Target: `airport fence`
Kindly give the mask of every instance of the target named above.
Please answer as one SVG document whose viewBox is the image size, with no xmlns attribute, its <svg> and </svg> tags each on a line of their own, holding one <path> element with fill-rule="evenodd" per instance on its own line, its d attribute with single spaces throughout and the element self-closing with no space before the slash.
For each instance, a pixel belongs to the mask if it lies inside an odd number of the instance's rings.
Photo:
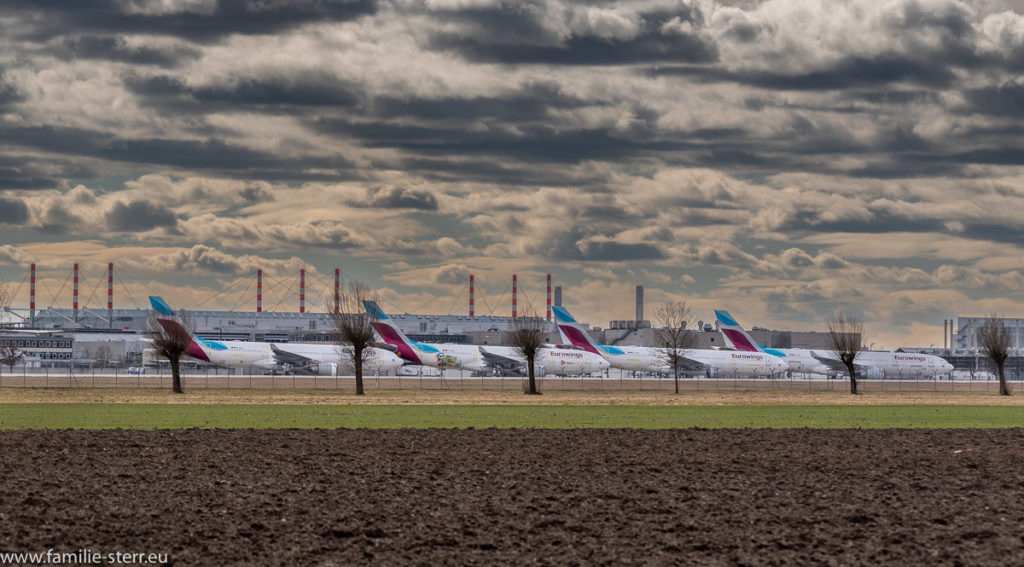
<svg viewBox="0 0 1024 567">
<path fill-rule="evenodd" d="M 169 389 L 171 384 L 170 372 L 164 369 L 133 373 L 120 369 L 15 368 L 13 372 L 6 367 L 0 371 L 0 388 L 102 388 Z M 333 390 L 354 389 L 354 376 L 272 375 L 239 373 L 213 368 L 206 370 L 183 372 L 182 377 L 184 389 Z M 368 390 L 472 390 L 521 391 L 526 387 L 526 377 L 474 376 L 468 372 L 448 371 L 442 376 L 412 375 L 386 376 L 364 375 L 364 387 Z M 798 376 L 772 379 L 687 377 L 680 379 L 680 389 L 688 391 L 849 391 L 849 382 L 846 378 L 826 379 L 815 376 Z M 633 376 L 625 372 L 617 375 L 561 377 L 549 376 L 537 378 L 539 389 L 553 391 L 636 390 L 669 391 L 674 389 L 673 377 Z M 859 379 L 859 391 L 918 391 L 976 392 L 998 391 L 998 380 L 989 375 L 931 379 Z M 1009 380 L 1013 391 L 1023 391 L 1024 380 Z"/>
</svg>

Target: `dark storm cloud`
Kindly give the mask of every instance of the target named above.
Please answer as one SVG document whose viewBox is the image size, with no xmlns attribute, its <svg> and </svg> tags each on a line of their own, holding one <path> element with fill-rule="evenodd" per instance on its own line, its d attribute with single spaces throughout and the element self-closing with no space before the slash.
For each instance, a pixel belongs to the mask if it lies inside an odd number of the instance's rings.
<svg viewBox="0 0 1024 567">
<path fill-rule="evenodd" d="M 831 221 L 822 219 L 822 215 L 828 211 L 821 211 L 801 211 L 793 213 L 778 229 L 784 232 L 792 232 L 804 231 L 824 233 L 874 233 L 897 232 L 946 232 L 943 219 L 917 219 L 899 215 L 895 215 L 885 211 L 871 211 L 867 219 L 851 219 Z"/>
<path fill-rule="evenodd" d="M 428 99 L 416 98 L 397 98 L 384 96 L 373 99 L 368 110 L 379 118 L 413 117 L 428 120 L 471 122 L 483 118 L 499 119 L 511 122 L 523 122 L 547 118 L 549 109 L 575 108 L 590 104 L 600 104 L 600 101 L 587 101 L 564 94 L 557 84 L 541 82 L 524 85 L 517 91 L 502 96 L 482 97 L 462 97 L 452 96 Z"/>
<path fill-rule="evenodd" d="M 685 35 L 661 36 L 649 35 L 634 40 L 620 41 L 589 37 L 573 38 L 559 46 L 501 45 L 488 44 L 478 40 L 450 35 L 440 35 L 434 39 L 431 47 L 440 50 L 455 50 L 468 60 L 512 64 L 593 65 L 618 65 L 650 61 L 707 62 L 714 60 L 715 54 L 712 47 L 695 36 Z"/>
<path fill-rule="evenodd" d="M 41 218 L 41 230 L 46 233 L 57 234 L 63 234 L 69 232 L 74 228 L 82 223 L 82 219 L 69 210 L 62 203 L 54 202 L 49 205 L 42 213 Z"/>
<path fill-rule="evenodd" d="M 948 88 L 956 81 L 956 75 L 951 67 L 931 61 L 916 60 L 898 53 L 891 53 L 872 58 L 854 56 L 841 59 L 827 68 L 801 73 L 785 73 L 773 71 L 732 71 L 718 67 L 687 65 L 661 65 L 648 68 L 645 73 L 650 76 L 685 76 L 701 82 L 731 82 L 771 90 L 794 90 L 798 91 L 839 90 L 879 86 L 897 83 L 905 83 L 936 88 Z"/>
<path fill-rule="evenodd" d="M 1024 117 L 1024 85 L 1011 82 L 996 86 L 965 90 L 964 94 L 970 111 L 986 114 L 1011 117 L 1019 119 Z"/>
<path fill-rule="evenodd" d="M 177 222 L 174 213 L 169 209 L 162 205 L 153 204 L 147 201 L 138 200 L 128 203 L 118 202 L 106 213 L 105 218 L 109 229 L 118 232 L 133 232 L 146 231 L 154 228 L 172 226 Z"/>
<path fill-rule="evenodd" d="M 0 129 L 0 143 L 16 146 L 29 147 L 72 156 L 84 156 L 122 162 L 166 165 L 192 169 L 204 169 L 228 173 L 244 172 L 243 177 L 270 179 L 342 179 L 346 175 L 306 175 L 301 172 L 302 167 L 344 169 L 351 167 L 351 162 L 340 156 L 328 158 L 316 157 L 289 159 L 267 152 L 256 151 L 214 138 L 203 140 L 185 140 L 154 138 L 138 139 L 117 138 L 114 134 L 78 128 L 64 128 L 47 126 Z"/>
<path fill-rule="evenodd" d="M 9 199 L 0 197 L 0 224 L 23 224 L 29 220 L 29 213 L 28 208 L 24 201 L 20 199 Z"/>
<path fill-rule="evenodd" d="M 553 36 L 545 20 L 551 16 L 537 2 L 511 2 L 494 7 L 469 9 L 443 13 L 441 19 L 461 22 L 466 28 L 457 33 L 437 32 L 430 42 L 431 49 L 457 52 L 468 60 L 516 64 L 588 65 L 617 65 L 640 62 L 667 61 L 695 63 L 714 61 L 717 56 L 715 48 L 695 34 L 662 30 L 663 23 L 672 21 L 701 24 L 703 17 L 698 8 L 681 5 L 674 11 L 660 11 L 640 15 L 639 33 L 631 39 L 616 39 L 578 33 L 564 40 Z"/>
<path fill-rule="evenodd" d="M 53 49 L 54 54 L 66 60 L 73 60 L 79 58 L 101 59 L 128 63 L 174 67 L 184 61 L 197 58 L 200 54 L 197 49 L 182 47 L 174 49 L 168 48 L 158 48 L 141 46 L 135 47 L 129 46 L 121 36 L 80 36 L 66 39 L 59 46 Z"/>
<path fill-rule="evenodd" d="M 580 248 L 580 260 L 587 261 L 635 261 L 664 259 L 664 255 L 656 246 L 640 243 L 635 244 L 610 241 L 584 242 Z"/>
<path fill-rule="evenodd" d="M 304 0 L 263 2 L 254 0 L 219 0 L 214 10 L 208 14 L 184 11 L 172 13 L 133 13 L 119 0 L 8 0 L 3 6 L 9 15 L 16 15 L 27 24 L 19 30 L 19 36 L 41 41 L 60 36 L 72 30 L 100 35 L 123 33 L 172 35 L 199 42 L 211 42 L 232 34 L 272 34 L 306 23 L 324 21 L 346 21 L 376 12 L 376 3 L 371 0 Z"/>
<path fill-rule="evenodd" d="M 1019 246 L 1024 242 L 1024 228 L 1016 224 L 1000 224 L 992 223 L 988 224 L 976 223 L 972 223 L 965 226 L 963 232 L 959 234 L 967 238 L 976 239 L 982 241 L 990 241 L 1001 242 Z"/>
<path fill-rule="evenodd" d="M 198 88 L 189 87 L 174 77 L 166 76 L 141 77 L 131 76 L 125 78 L 125 85 L 131 91 L 143 97 L 149 106 L 162 107 L 168 110 L 189 111 L 199 114 L 205 114 L 222 108 L 282 106 L 329 106 L 350 107 L 355 105 L 359 99 L 356 93 L 346 84 L 325 75 L 306 74 L 289 80 L 272 78 L 243 80 L 237 83 Z"/>
<path fill-rule="evenodd" d="M 607 176 L 595 174 L 590 176 L 576 174 L 559 165 L 545 166 L 538 164 L 498 163 L 492 159 L 474 159 L 460 156 L 460 159 L 452 159 L 425 157 L 413 157 L 403 158 L 394 164 L 395 168 L 418 173 L 430 181 L 457 182 L 491 182 L 498 181 L 509 186 L 534 187 L 538 186 L 559 187 L 571 186 L 583 189 L 601 187 L 608 182 Z"/>
<path fill-rule="evenodd" d="M 426 211 L 435 211 L 439 208 L 436 196 L 429 191 L 404 187 L 378 187 L 367 190 L 367 195 L 365 201 L 350 201 L 352 206 L 392 209 L 412 209 Z"/>
<path fill-rule="evenodd" d="M 20 93 L 14 85 L 10 83 L 5 75 L 3 68 L 0 68 L 0 108 L 24 100 L 24 96 Z"/>
<path fill-rule="evenodd" d="M 687 143 L 667 140 L 631 140 L 608 130 L 598 129 L 569 130 L 542 124 L 525 125 L 516 132 L 502 131 L 481 132 L 453 127 L 432 127 L 386 122 L 359 122 L 330 119 L 322 119 L 313 123 L 314 128 L 325 134 L 343 134 L 361 139 L 365 145 L 372 147 L 390 147 L 431 155 L 501 155 L 544 162 L 576 162 L 588 159 L 618 159 L 647 152 L 680 150 L 687 147 Z"/>
</svg>

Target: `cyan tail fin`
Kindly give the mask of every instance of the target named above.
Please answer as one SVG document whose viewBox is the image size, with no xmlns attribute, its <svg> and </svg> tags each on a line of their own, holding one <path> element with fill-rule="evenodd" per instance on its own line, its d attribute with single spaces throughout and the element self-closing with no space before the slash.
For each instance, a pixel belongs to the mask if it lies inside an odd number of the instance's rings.
<svg viewBox="0 0 1024 567">
<path fill-rule="evenodd" d="M 727 344 L 738 350 L 754 352 L 760 352 L 783 358 L 785 354 L 778 350 L 765 348 L 753 339 L 745 329 L 725 310 L 715 310 L 716 317 L 720 323 L 719 327 Z"/>
<path fill-rule="evenodd" d="M 552 311 L 555 315 L 557 322 L 576 323 L 576 321 L 571 315 L 566 308 L 560 305 L 552 305 Z"/>
<path fill-rule="evenodd" d="M 414 342 L 405 335 L 384 312 L 374 300 L 364 300 L 364 306 L 368 314 L 373 320 L 372 324 L 375 330 L 385 343 L 395 348 L 395 353 L 404 359 L 417 364 L 423 363 L 417 353 Z"/>
<path fill-rule="evenodd" d="M 167 302 L 161 296 L 149 296 L 150 303 L 155 311 L 164 316 L 174 316 L 174 313 Z"/>
<path fill-rule="evenodd" d="M 389 318 L 387 316 L 375 301 L 371 300 L 364 300 L 364 306 L 368 314 L 372 319 L 379 320 L 386 320 Z"/>
</svg>

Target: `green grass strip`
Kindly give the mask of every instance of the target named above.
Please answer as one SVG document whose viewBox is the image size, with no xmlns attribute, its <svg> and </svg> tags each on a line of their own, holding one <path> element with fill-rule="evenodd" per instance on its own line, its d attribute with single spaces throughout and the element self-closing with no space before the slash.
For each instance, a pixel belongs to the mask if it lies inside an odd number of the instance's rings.
<svg viewBox="0 0 1024 567">
<path fill-rule="evenodd" d="M 992 428 L 1024 427 L 1024 406 L 936 405 L 834 405 L 649 406 L 433 405 L 245 405 L 8 403 L 0 405 L 0 429 L 79 429 L 254 428 L 635 428 L 649 429 L 701 427 L 716 428 Z"/>
</svg>

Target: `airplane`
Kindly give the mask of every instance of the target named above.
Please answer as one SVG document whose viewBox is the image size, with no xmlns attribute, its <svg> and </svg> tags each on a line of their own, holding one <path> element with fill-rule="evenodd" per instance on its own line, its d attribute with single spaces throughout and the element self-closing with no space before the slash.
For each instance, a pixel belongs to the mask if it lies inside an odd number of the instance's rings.
<svg viewBox="0 0 1024 567">
<path fill-rule="evenodd" d="M 940 357 L 926 354 L 871 351 L 859 351 L 854 361 L 855 369 L 864 375 L 873 371 L 882 373 L 882 377 L 916 378 L 931 377 L 946 374 L 953 370 L 953 365 Z M 847 369 L 836 354 L 826 349 L 778 349 L 793 369 L 795 360 L 801 368 L 814 367 L 809 359 L 816 360 L 818 364 L 826 367 L 828 371 L 814 370 L 799 370 L 833 376 Z M 727 311 L 715 310 L 726 341 L 736 348 L 745 351 L 771 352 L 776 349 L 766 349 L 751 338 Z"/>
<path fill-rule="evenodd" d="M 766 353 L 783 359 L 788 365 L 791 372 L 818 374 L 828 376 L 835 376 L 837 372 L 816 358 L 810 349 L 774 349 L 763 346 L 753 339 L 741 325 L 725 310 L 715 310 L 719 325 L 726 347 L 733 350 L 744 351 L 756 351 Z"/>
<path fill-rule="evenodd" d="M 514 347 L 505 346 L 420 343 L 409 338 L 384 312 L 375 301 L 363 301 L 367 312 L 373 320 L 373 326 L 384 342 L 394 347 L 397 354 L 408 362 L 441 369 L 451 368 L 482 372 L 497 367 L 510 367 L 521 368 L 527 362 Z M 534 363 L 539 375 L 552 374 L 561 376 L 568 375 L 581 375 L 601 372 L 609 367 L 609 363 L 601 357 L 578 349 L 555 348 L 546 346 L 538 351 Z"/>
<path fill-rule="evenodd" d="M 273 343 L 242 341 L 212 341 L 191 333 L 192 341 L 184 354 L 192 358 L 218 366 L 245 368 L 256 368 L 273 371 L 279 370 L 300 372 L 321 375 L 336 375 L 339 368 L 352 368 L 352 353 L 338 345 L 298 343 Z M 364 373 L 372 374 L 387 374 L 403 365 L 404 361 L 389 350 L 370 347 L 370 355 L 363 362 Z M 166 329 L 176 328 L 183 330 L 179 322 L 173 318 L 175 313 L 161 297 L 150 296 L 151 305 L 159 314 L 169 318 L 158 317 L 158 323 Z"/>
<path fill-rule="evenodd" d="M 567 343 L 603 357 L 614 367 L 626 370 L 656 372 L 666 374 L 673 371 L 667 349 L 637 346 L 610 346 L 602 344 L 593 339 L 571 315 L 564 306 L 552 306 L 563 340 Z M 712 367 L 727 375 L 736 376 L 751 376 L 772 375 L 784 371 L 789 366 L 778 358 L 762 353 L 756 353 L 701 349 L 685 349 L 683 357 L 689 366 L 698 365 Z"/>
</svg>

